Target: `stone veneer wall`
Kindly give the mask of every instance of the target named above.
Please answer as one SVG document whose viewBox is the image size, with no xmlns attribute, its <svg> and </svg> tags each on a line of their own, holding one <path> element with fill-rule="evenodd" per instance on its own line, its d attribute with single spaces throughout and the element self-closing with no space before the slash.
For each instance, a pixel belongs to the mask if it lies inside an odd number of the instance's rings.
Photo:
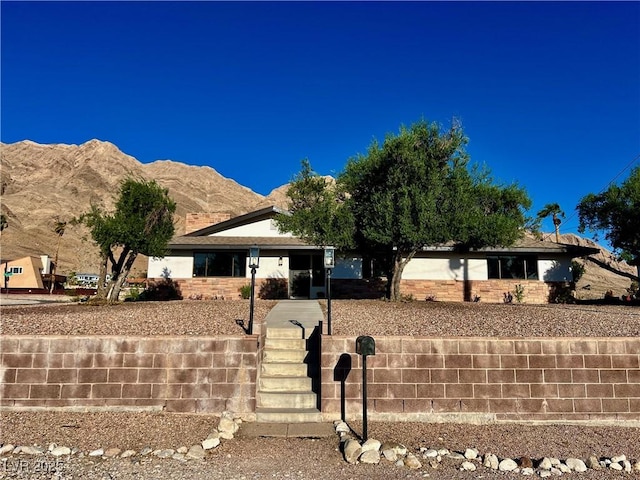
<svg viewBox="0 0 640 480">
<path fill-rule="evenodd" d="M 368 412 L 370 417 L 427 420 L 442 415 L 462 419 L 466 415 L 487 421 L 500 420 L 595 420 L 640 421 L 640 338 L 551 338 L 547 339 L 481 338 L 458 338 L 438 339 L 422 337 L 384 337 L 376 340 L 376 355 L 367 358 Z M 355 337 L 323 335 L 322 340 L 322 409 L 324 416 L 339 415 L 344 407 L 347 419 L 362 417 L 362 358 L 355 353 Z M 340 365 L 350 367 L 350 371 L 341 370 Z M 340 380 L 346 374 L 344 386 Z"/>
<path fill-rule="evenodd" d="M 128 408 L 153 407 L 175 412 L 220 412 L 228 410 L 241 414 L 255 412 L 257 349 L 257 335 L 238 337 L 127 337 L 3 336 L 0 340 L 0 407 L 91 407 Z"/>
<path fill-rule="evenodd" d="M 174 280 L 178 287 L 182 296 L 184 299 L 195 298 L 199 298 L 205 300 L 215 299 L 236 300 L 241 299 L 240 288 L 245 285 L 250 284 L 251 279 L 234 277 L 197 277 L 192 279 L 178 279 Z M 255 288 L 258 289 L 258 284 Z"/>
</svg>

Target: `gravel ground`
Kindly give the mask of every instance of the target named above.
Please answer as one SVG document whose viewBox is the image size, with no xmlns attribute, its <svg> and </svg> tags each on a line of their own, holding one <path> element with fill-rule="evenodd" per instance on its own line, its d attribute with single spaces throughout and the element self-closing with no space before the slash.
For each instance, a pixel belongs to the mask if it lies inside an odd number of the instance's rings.
<svg viewBox="0 0 640 480">
<path fill-rule="evenodd" d="M 378 335 L 542 337 L 577 336 L 597 337 L 640 336 L 640 308 L 630 306 L 606 306 L 546 305 L 419 302 L 394 303 L 377 300 L 332 300 L 332 334 L 337 335 Z M 236 323 L 236 318 L 248 322 L 249 301 L 192 301 L 124 303 L 112 306 L 92 306 L 83 304 L 7 306 L 0 307 L 1 333 L 7 335 L 111 335 L 116 332 L 121 335 L 239 335 L 243 330 Z M 277 301 L 255 300 L 255 322 L 261 322 Z M 321 301 L 326 312 L 326 301 Z"/>
<path fill-rule="evenodd" d="M 130 459 L 61 457 L 57 466 L 53 457 L 28 458 L 24 456 L 6 457 L 0 466 L 0 478 L 36 479 L 45 478 L 85 479 L 231 479 L 386 479 L 431 478 L 436 479 L 517 478 L 521 475 L 495 472 L 481 467 L 475 472 L 460 472 L 454 461 L 444 461 L 437 470 L 428 465 L 414 472 L 383 461 L 380 465 L 349 465 L 342 459 L 337 436 L 321 439 L 247 438 L 240 431 L 236 439 L 224 441 L 201 462 L 191 461 L 184 463 L 174 460 L 135 456 Z M 640 336 L 640 310 L 634 307 L 602 306 L 451 304 L 424 302 L 394 304 L 380 301 L 341 301 L 332 301 L 333 334 L 345 335 L 503 336 L 507 337 L 566 336 Z M 234 320 L 248 318 L 248 301 L 183 301 L 163 303 L 128 303 L 114 306 L 58 305 L 4 306 L 0 309 L 2 334 L 47 335 L 176 335 L 236 335 L 243 332 Z M 413 452 L 422 447 L 445 447 L 455 451 L 473 447 L 502 456 L 514 458 L 525 455 L 535 459 L 545 456 L 585 458 L 589 455 L 608 456 L 623 454 L 632 459 L 640 459 L 640 428 L 622 427 L 495 425 L 475 425 L 369 422 L 369 438 L 402 442 Z M 188 447 L 203 440 L 217 425 L 216 416 L 158 413 L 4 412 L 0 413 L 0 443 L 47 446 L 54 443 L 87 451 L 100 447 L 127 449 Z M 640 474 L 590 470 L 570 476 L 582 479 L 638 478 Z M 258 300 L 256 305 L 255 321 L 261 321 L 276 302 Z M 356 434 L 362 431 L 359 422 L 349 422 Z"/>
</svg>

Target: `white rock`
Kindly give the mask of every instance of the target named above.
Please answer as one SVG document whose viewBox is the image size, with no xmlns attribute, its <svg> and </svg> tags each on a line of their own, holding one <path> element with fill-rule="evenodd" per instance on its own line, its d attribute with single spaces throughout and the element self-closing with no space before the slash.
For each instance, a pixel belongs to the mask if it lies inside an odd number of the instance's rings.
<svg viewBox="0 0 640 480">
<path fill-rule="evenodd" d="M 552 468 L 552 464 L 549 458 L 548 457 L 544 457 L 541 461 L 539 465 L 539 468 L 542 470 L 549 470 Z"/>
<path fill-rule="evenodd" d="M 133 450 L 130 449 L 125 451 L 120 455 L 120 458 L 128 458 L 135 455 L 137 451 Z"/>
<path fill-rule="evenodd" d="M 51 455 L 58 457 L 58 456 L 69 455 L 71 454 L 71 449 L 68 447 L 61 446 L 59 447 L 54 447 L 50 452 Z"/>
<path fill-rule="evenodd" d="M 558 476 L 560 476 L 562 475 L 562 471 L 555 467 L 552 467 L 550 470 L 551 474 Z"/>
<path fill-rule="evenodd" d="M 570 468 L 565 464 L 564 463 L 560 463 L 557 467 L 562 473 L 571 473 L 572 469 Z"/>
<path fill-rule="evenodd" d="M 462 454 L 457 452 L 453 452 L 446 455 L 447 458 L 460 461 L 461 460 L 465 460 L 465 456 Z"/>
<path fill-rule="evenodd" d="M 514 471 L 518 466 L 516 462 L 512 459 L 506 458 L 508 459 L 504 459 L 500 462 L 498 466 L 498 470 L 503 471 Z"/>
<path fill-rule="evenodd" d="M 382 450 L 382 453 L 385 459 L 392 462 L 397 462 L 398 458 L 396 451 L 392 448 L 387 448 Z"/>
<path fill-rule="evenodd" d="M 551 470 L 540 470 L 538 473 L 541 478 L 546 478 L 551 476 L 553 474 L 549 471 Z"/>
<path fill-rule="evenodd" d="M 484 459 L 483 466 L 490 468 L 494 470 L 497 470 L 499 465 L 499 461 L 496 455 L 490 453 L 485 455 Z"/>
<path fill-rule="evenodd" d="M 424 458 L 433 458 L 437 457 L 438 454 L 436 450 L 432 449 L 426 449 L 422 454 Z"/>
<path fill-rule="evenodd" d="M 471 471 L 475 471 L 476 469 L 476 465 L 473 463 L 469 461 L 463 461 L 461 465 L 461 470 Z"/>
<path fill-rule="evenodd" d="M 451 452 L 448 449 L 444 448 L 443 449 L 439 449 L 438 452 L 439 455 L 444 456 L 448 455 Z"/>
<path fill-rule="evenodd" d="M 552 466 L 557 466 L 561 464 L 561 462 L 558 458 L 552 457 L 549 458 Z"/>
<path fill-rule="evenodd" d="M 190 459 L 203 459 L 205 455 L 205 451 L 201 445 L 194 445 L 192 446 L 191 446 L 186 454 L 186 457 Z"/>
<path fill-rule="evenodd" d="M 160 449 L 162 450 L 157 450 L 153 452 L 153 456 L 154 455 L 159 458 L 168 458 L 173 456 L 175 452 L 173 449 Z"/>
<path fill-rule="evenodd" d="M 185 454 L 188 452 L 188 448 L 185 446 L 181 446 L 183 447 L 179 447 L 176 451 L 176 453 Z"/>
<path fill-rule="evenodd" d="M 143 456 L 145 456 L 153 452 L 153 449 L 149 447 L 145 447 L 140 451 L 140 455 Z"/>
<path fill-rule="evenodd" d="M 50 452 L 54 450 L 57 446 L 55 443 L 51 443 L 48 448 L 49 453 Z"/>
<path fill-rule="evenodd" d="M 587 470 L 587 467 L 583 460 L 575 458 L 567 458 L 565 462 L 566 466 L 572 470 L 573 471 L 579 472 L 583 472 Z"/>
<path fill-rule="evenodd" d="M 633 466 L 633 470 L 637 472 L 640 472 L 640 460 L 639 460 L 635 462 Z"/>
<path fill-rule="evenodd" d="M 479 452 L 477 449 L 473 448 L 467 448 L 464 453 L 464 457 L 467 459 L 476 459 L 478 456 Z"/>
<path fill-rule="evenodd" d="M 4 455 L 8 453 L 13 451 L 15 448 L 15 446 L 11 444 L 6 444 L 8 445 L 3 445 L 0 449 L 0 455 Z"/>
<path fill-rule="evenodd" d="M 114 447 L 112 448 L 110 448 L 105 451 L 104 456 L 108 458 L 112 458 L 115 457 L 121 453 L 121 449 Z"/>
<path fill-rule="evenodd" d="M 356 440 L 350 439 L 345 442 L 344 449 L 344 457 L 347 462 L 351 464 L 356 464 L 359 457 L 362 451 L 360 443 Z"/>
<path fill-rule="evenodd" d="M 22 449 L 22 447 L 20 446 L 16 446 L 12 452 L 14 454 L 19 454 Z"/>
<path fill-rule="evenodd" d="M 213 438 L 208 438 L 204 440 L 201 444 L 203 449 L 205 450 L 209 450 L 216 447 L 220 445 L 220 439 L 217 437 Z"/>
<path fill-rule="evenodd" d="M 602 468 L 598 459 L 595 455 L 591 455 L 587 460 L 586 465 L 589 468 L 593 469 L 598 470 Z"/>
<path fill-rule="evenodd" d="M 335 428 L 337 433 L 347 433 L 351 431 L 351 430 L 347 424 L 346 422 L 339 422 L 336 426 Z"/>
<path fill-rule="evenodd" d="M 625 457 L 627 456 L 623 454 L 617 456 L 611 457 L 611 462 L 614 463 L 618 463 L 622 462 L 628 458 Z"/>
<path fill-rule="evenodd" d="M 534 474 L 534 469 L 530 467 L 526 467 L 521 469 L 521 474 L 525 476 L 529 476 Z"/>
<path fill-rule="evenodd" d="M 404 459 L 404 465 L 410 469 L 418 469 L 422 467 L 421 463 L 416 456 L 412 453 L 408 453 Z"/>
<path fill-rule="evenodd" d="M 363 453 L 367 451 L 379 451 L 379 450 L 381 446 L 381 442 L 375 439 L 369 439 L 363 443 L 361 447 Z"/>
<path fill-rule="evenodd" d="M 405 466 L 404 461 L 403 459 L 399 459 L 395 462 L 395 466 L 399 467 L 403 467 Z"/>
<path fill-rule="evenodd" d="M 170 457 L 173 459 L 181 462 L 185 462 L 187 461 L 186 456 L 185 454 L 177 452 Z"/>
<path fill-rule="evenodd" d="M 624 471 L 628 473 L 631 473 L 632 469 L 631 462 L 625 459 L 622 463 L 623 465 Z"/>
<path fill-rule="evenodd" d="M 104 455 L 104 449 L 100 448 L 89 452 L 88 456 L 93 457 L 95 457 Z"/>
<path fill-rule="evenodd" d="M 623 466 L 619 463 L 615 462 L 613 462 L 609 464 L 609 468 L 611 469 L 620 471 L 623 470 Z"/>
<path fill-rule="evenodd" d="M 41 454 L 45 452 L 45 448 L 38 446 L 22 446 L 20 450 L 21 455 L 22 454 L 31 455 L 37 455 Z"/>
<path fill-rule="evenodd" d="M 378 464 L 381 458 L 379 452 L 376 448 L 375 450 L 366 450 L 360 455 L 359 460 L 361 463 L 372 464 Z"/>
</svg>

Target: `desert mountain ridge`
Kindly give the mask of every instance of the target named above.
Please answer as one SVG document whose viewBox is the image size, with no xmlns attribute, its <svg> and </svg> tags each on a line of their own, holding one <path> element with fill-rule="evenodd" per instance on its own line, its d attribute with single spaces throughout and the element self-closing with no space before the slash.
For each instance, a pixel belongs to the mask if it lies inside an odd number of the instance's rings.
<svg viewBox="0 0 640 480">
<path fill-rule="evenodd" d="M 68 221 L 91 208 L 92 204 L 102 205 L 107 210 L 112 210 L 120 182 L 127 177 L 155 180 L 167 190 L 177 205 L 175 219 L 177 235 L 183 233 L 186 214 L 204 212 L 229 212 L 233 217 L 267 205 L 286 206 L 285 186 L 274 189 L 274 199 L 260 195 L 230 179 L 222 176 L 215 169 L 205 166 L 192 166 L 170 160 L 159 160 L 145 164 L 121 151 L 112 143 L 94 139 L 80 145 L 56 144 L 40 144 L 27 140 L 11 144 L 0 143 L 0 196 L 2 213 L 7 217 L 8 226 L 1 235 L 2 260 L 34 255 L 47 254 L 54 258 L 59 239 L 53 230 L 56 221 Z M 60 238 L 58 272 L 62 274 L 73 272 L 98 272 L 98 253 L 85 227 L 67 224 L 64 235 Z M 146 259 L 141 259 L 134 267 L 134 272 L 143 273 L 146 269 Z"/>
<path fill-rule="evenodd" d="M 177 205 L 175 218 L 176 234 L 183 234 L 186 213 L 204 213 L 227 212 L 234 216 L 272 205 L 287 209 L 286 184 L 274 189 L 268 196 L 263 196 L 218 173 L 215 169 L 207 166 L 193 166 L 170 160 L 159 160 L 145 164 L 119 150 L 113 143 L 94 139 L 80 145 L 58 144 L 40 144 L 27 140 L 11 144 L 0 143 L 0 204 L 2 213 L 7 217 L 8 227 L 2 232 L 0 257 L 4 260 L 26 256 L 47 254 L 53 258 L 59 245 L 58 273 L 65 274 L 76 272 L 97 272 L 99 263 L 97 247 L 92 243 L 86 227 L 68 224 L 63 236 L 59 238 L 54 231 L 55 221 L 67 221 L 88 210 L 92 204 L 102 205 L 109 211 L 113 206 L 120 182 L 128 176 L 156 181 L 167 189 Z M 561 235 L 561 243 L 600 248 L 601 253 L 584 260 L 586 272 L 578 284 L 577 292 L 580 298 L 601 298 L 606 290 L 613 290 L 616 295 L 622 295 L 636 274 L 636 268 L 616 260 L 613 254 L 590 240 L 574 235 Z M 144 274 L 147 269 L 145 256 L 134 264 L 133 274 Z"/>
</svg>

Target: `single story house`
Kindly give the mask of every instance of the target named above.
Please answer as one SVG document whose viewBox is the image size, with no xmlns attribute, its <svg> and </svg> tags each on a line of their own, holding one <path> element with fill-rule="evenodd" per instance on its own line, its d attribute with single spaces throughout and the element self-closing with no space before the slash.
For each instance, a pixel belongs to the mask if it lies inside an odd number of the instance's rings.
<svg viewBox="0 0 640 480">
<path fill-rule="evenodd" d="M 232 218 L 223 214 L 191 214 L 186 218 L 187 233 L 171 240 L 166 258 L 149 258 L 148 279 L 170 278 L 177 283 L 184 298 L 239 298 L 240 288 L 250 283 L 249 248 L 256 246 L 260 249 L 259 266 L 256 270 L 256 294 L 263 298 L 325 298 L 327 290 L 327 281 L 323 261 L 323 247 L 309 244 L 289 233 L 280 233 L 273 218 L 284 211 L 276 207 L 268 207 Z M 554 243 L 526 238 L 509 248 L 487 248 L 461 253 L 447 246 L 425 248 L 408 263 L 402 276 L 401 293 L 419 300 L 430 299 L 448 301 L 479 300 L 486 302 L 502 302 L 506 292 L 514 292 L 516 285 L 524 286 L 524 301 L 528 303 L 547 303 L 555 288 L 572 282 L 571 262 L 573 258 L 596 253 L 596 249 Z M 384 292 L 384 285 L 372 261 L 359 252 L 337 252 L 331 276 L 331 293 L 333 298 L 380 298 Z"/>
<path fill-rule="evenodd" d="M 2 289 L 8 291 L 15 291 L 35 293 L 44 292 L 48 292 L 51 284 L 51 272 L 54 264 L 48 255 L 42 255 L 40 256 L 28 256 L 14 260 L 4 261 L 0 262 L 0 270 L 2 273 Z M 66 276 L 56 274 L 53 278 L 55 285 L 55 289 L 62 289 L 66 280 Z"/>
</svg>

